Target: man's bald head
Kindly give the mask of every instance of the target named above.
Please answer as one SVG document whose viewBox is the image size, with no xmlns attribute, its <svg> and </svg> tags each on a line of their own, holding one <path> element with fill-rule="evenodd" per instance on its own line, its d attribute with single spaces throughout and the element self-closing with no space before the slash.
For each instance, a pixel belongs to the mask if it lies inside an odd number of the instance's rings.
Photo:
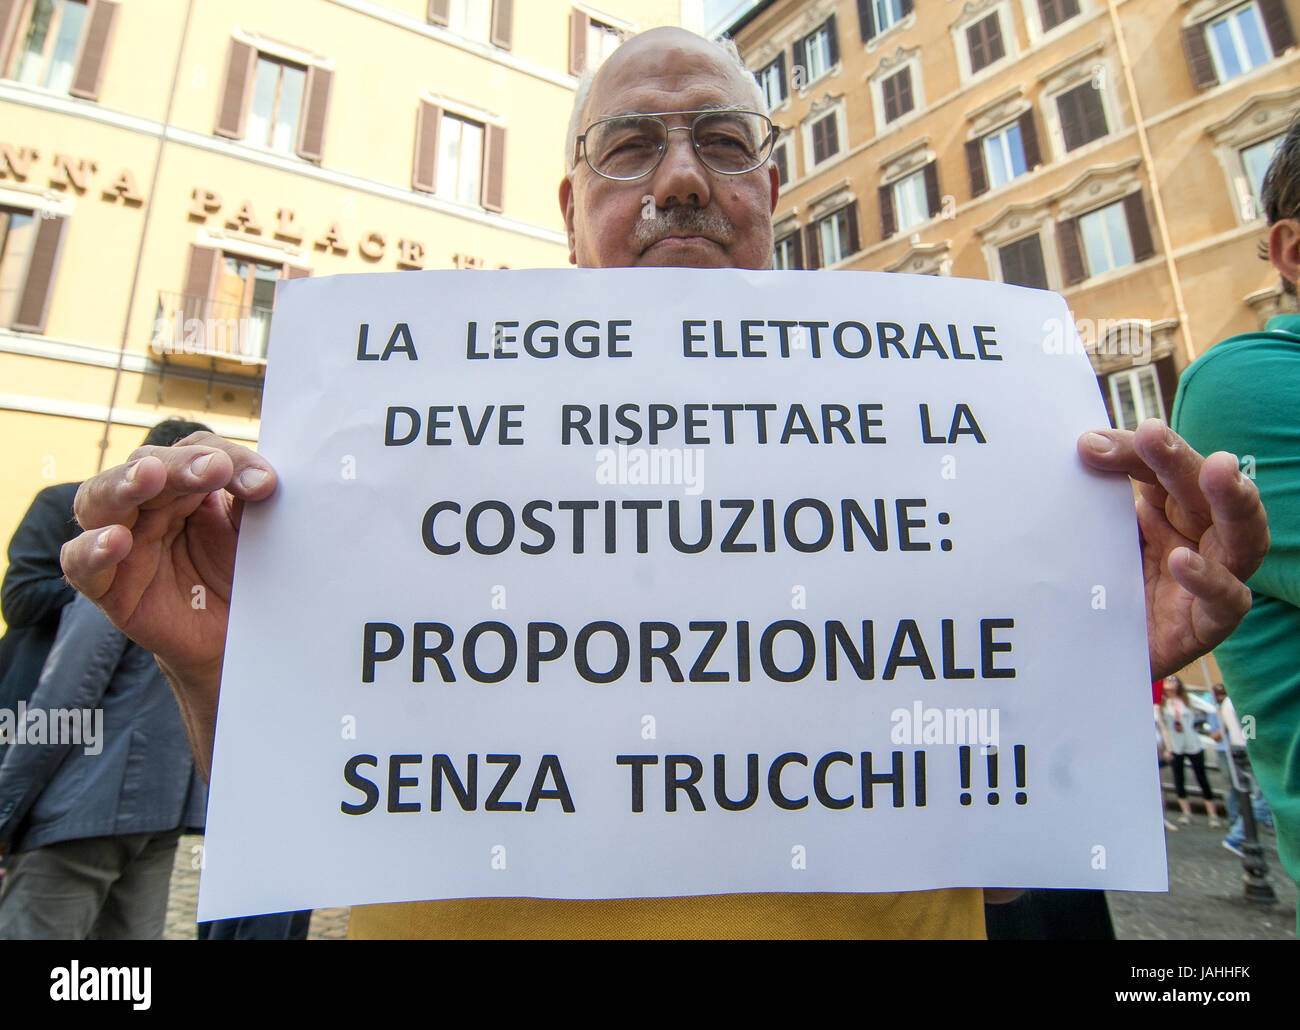
<svg viewBox="0 0 1300 1030">
<path fill-rule="evenodd" d="M 746 66 L 733 41 L 726 39 L 714 41 L 679 27 L 658 27 L 638 34 L 624 41 L 601 66 L 584 71 L 577 89 L 566 139 L 565 168 L 572 171 L 576 155 L 576 139 L 587 123 L 587 109 L 602 80 L 609 78 L 624 61 L 638 56 L 647 50 L 656 57 L 697 55 L 715 62 L 720 75 L 733 78 L 745 97 L 744 105 L 758 111 L 766 111 L 766 99 L 754 75 Z"/>
</svg>

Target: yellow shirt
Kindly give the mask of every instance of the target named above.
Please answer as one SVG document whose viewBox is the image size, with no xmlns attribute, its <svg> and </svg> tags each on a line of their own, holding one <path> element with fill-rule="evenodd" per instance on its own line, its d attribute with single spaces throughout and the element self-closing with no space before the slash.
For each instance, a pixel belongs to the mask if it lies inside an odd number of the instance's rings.
<svg viewBox="0 0 1300 1030">
<path fill-rule="evenodd" d="M 796 939 L 813 938 L 874 939 L 985 939 L 983 896 L 980 888 L 888 894 L 742 894 L 670 898 L 602 900 L 565 900 L 518 898 L 487 898 L 352 907 L 348 936 L 353 939 L 683 939 L 740 938 Z"/>
</svg>

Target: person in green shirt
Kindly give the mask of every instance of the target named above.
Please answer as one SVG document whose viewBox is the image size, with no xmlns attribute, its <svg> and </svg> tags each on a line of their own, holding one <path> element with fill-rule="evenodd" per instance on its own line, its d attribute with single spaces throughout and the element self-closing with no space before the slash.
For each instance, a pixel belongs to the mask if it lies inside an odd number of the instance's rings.
<svg viewBox="0 0 1300 1030">
<path fill-rule="evenodd" d="M 1243 724 L 1251 763 L 1274 814 L 1279 856 L 1289 875 L 1300 884 L 1300 411 L 1300 314 L 1280 314 L 1270 319 L 1263 331 L 1241 334 L 1219 342 L 1182 373 L 1171 419 L 1175 430 L 1202 455 L 1225 449 L 1238 455 L 1242 474 L 1254 480 L 1267 511 L 1272 541 L 1267 557 L 1248 582 L 1253 605 L 1239 626 L 1215 651 L 1228 693 Z M 1300 269 L 1300 118 L 1298 114 L 1276 151 L 1264 180 L 1261 197 L 1269 228 L 1268 257 L 1283 278 L 1284 296 L 1294 302 Z"/>
</svg>

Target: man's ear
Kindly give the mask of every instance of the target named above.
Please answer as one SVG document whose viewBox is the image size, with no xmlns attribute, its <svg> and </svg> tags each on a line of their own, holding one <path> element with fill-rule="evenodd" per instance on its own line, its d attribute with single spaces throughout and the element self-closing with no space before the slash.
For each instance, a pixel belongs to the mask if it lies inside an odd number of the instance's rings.
<svg viewBox="0 0 1300 1030">
<path fill-rule="evenodd" d="M 1282 277 L 1293 283 L 1300 281 L 1300 218 L 1282 219 L 1273 225 L 1269 234 L 1269 259 Z"/>
<path fill-rule="evenodd" d="M 562 180 L 559 186 L 558 197 L 567 233 L 570 263 L 576 266 L 576 239 L 574 225 L 574 203 L 572 183 L 570 177 L 566 176 Z"/>
<path fill-rule="evenodd" d="M 775 163 L 776 162 L 772 162 L 769 167 L 770 181 L 770 202 L 771 212 L 774 213 L 776 209 L 780 185 L 779 180 L 779 172 Z"/>
</svg>

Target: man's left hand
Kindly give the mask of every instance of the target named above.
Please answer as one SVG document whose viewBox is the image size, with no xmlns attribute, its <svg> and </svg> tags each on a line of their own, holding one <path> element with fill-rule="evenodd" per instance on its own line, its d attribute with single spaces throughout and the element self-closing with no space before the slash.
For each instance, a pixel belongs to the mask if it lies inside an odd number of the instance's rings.
<svg viewBox="0 0 1300 1030">
<path fill-rule="evenodd" d="M 1221 451 L 1203 458 L 1160 420 L 1150 418 L 1134 432 L 1108 429 L 1086 434 L 1078 441 L 1079 456 L 1094 469 L 1127 474 L 1138 482 L 1137 507 L 1145 584 L 1150 665 L 1153 680 L 1172 674 L 1227 639 L 1251 607 L 1251 593 L 1244 583 L 1258 569 L 1270 545 L 1266 515 L 1256 485 L 1240 473 L 1236 457 Z"/>
</svg>

